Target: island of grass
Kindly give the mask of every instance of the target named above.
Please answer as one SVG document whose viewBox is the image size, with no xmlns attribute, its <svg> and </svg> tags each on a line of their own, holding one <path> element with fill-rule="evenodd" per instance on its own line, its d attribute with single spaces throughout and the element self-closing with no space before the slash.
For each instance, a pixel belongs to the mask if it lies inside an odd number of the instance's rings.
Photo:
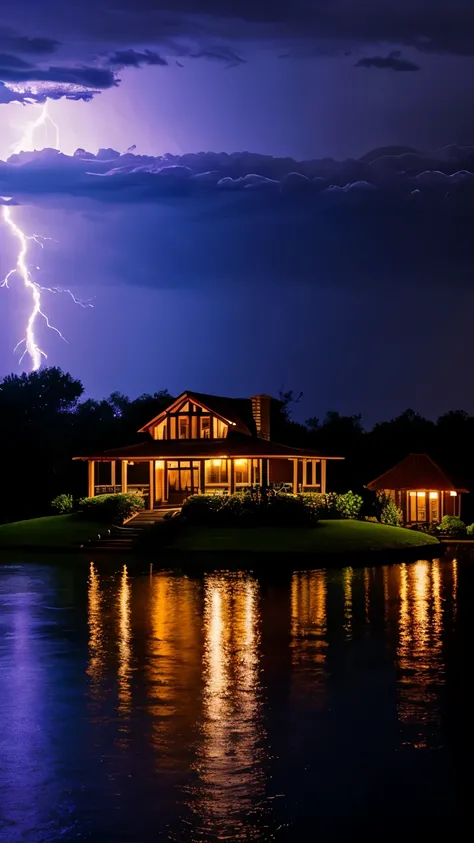
<svg viewBox="0 0 474 843">
<path fill-rule="evenodd" d="M 250 527 L 226 526 L 188 526 L 172 531 L 161 545 L 162 550 L 191 553 L 250 554 L 306 555 L 315 558 L 344 557 L 353 555 L 363 557 L 368 554 L 382 555 L 397 552 L 401 557 L 405 553 L 419 552 L 434 556 L 440 551 L 440 542 L 434 537 L 417 531 L 371 522 L 345 519 L 341 520 L 323 520 L 311 527 L 258 526 Z"/>
<path fill-rule="evenodd" d="M 85 520 L 79 513 L 74 514 L 58 515 L 8 523 L 0 526 L 0 548 L 41 550 L 42 549 L 68 549 L 77 548 L 82 544 L 104 532 L 104 526 L 94 522 Z"/>
</svg>

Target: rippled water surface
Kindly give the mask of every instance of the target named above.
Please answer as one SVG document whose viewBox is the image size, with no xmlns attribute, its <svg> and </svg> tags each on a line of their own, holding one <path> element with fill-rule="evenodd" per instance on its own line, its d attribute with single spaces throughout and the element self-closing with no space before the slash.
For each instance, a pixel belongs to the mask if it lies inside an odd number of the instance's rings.
<svg viewBox="0 0 474 843">
<path fill-rule="evenodd" d="M 472 769 L 472 697 L 471 692 L 474 568 L 469 563 L 421 561 L 415 564 L 359 569 L 327 570 L 257 578 L 246 574 L 212 574 L 194 578 L 166 573 L 135 574 L 123 567 L 112 573 L 95 564 L 85 568 L 33 565 L 0 567 L 0 837 L 5 843 L 89 840 L 99 843 L 147 843 L 151 841 L 277 840 L 337 840 L 359 835 L 389 836 L 456 828 L 462 817 Z"/>
</svg>

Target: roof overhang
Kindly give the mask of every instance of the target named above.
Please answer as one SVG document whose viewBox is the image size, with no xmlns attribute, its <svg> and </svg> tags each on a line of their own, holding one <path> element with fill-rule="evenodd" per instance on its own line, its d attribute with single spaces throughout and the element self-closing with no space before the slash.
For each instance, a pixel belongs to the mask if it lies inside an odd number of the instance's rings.
<svg viewBox="0 0 474 843">
<path fill-rule="evenodd" d="M 194 454 L 184 455 L 179 453 L 173 454 L 155 454 L 137 456 L 131 452 L 128 454 L 124 454 L 116 455 L 104 453 L 97 455 L 78 456 L 72 457 L 73 461 L 86 461 L 90 460 L 108 462 L 115 460 L 127 460 L 135 462 L 148 462 L 151 460 L 180 460 L 184 461 L 204 459 L 204 460 L 221 459 L 268 459 L 291 460 L 295 459 L 310 460 L 341 461 L 346 458 L 338 456 L 328 456 L 308 453 L 304 454 L 292 453 L 287 454 L 249 453 L 228 454 L 224 453 L 220 454 Z"/>
</svg>

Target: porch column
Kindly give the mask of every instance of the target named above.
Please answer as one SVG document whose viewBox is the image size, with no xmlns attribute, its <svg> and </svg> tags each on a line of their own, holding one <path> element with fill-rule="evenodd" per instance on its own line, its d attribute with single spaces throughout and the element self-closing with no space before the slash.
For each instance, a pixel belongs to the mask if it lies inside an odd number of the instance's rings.
<svg viewBox="0 0 474 843">
<path fill-rule="evenodd" d="M 111 464 L 111 485 L 113 489 L 115 493 L 116 479 L 116 461 L 112 459 Z"/>
<path fill-rule="evenodd" d="M 128 461 L 123 459 L 122 464 L 122 492 L 123 494 L 127 493 L 128 486 L 127 479 L 127 475 Z"/>
<path fill-rule="evenodd" d="M 95 460 L 88 460 L 88 497 L 93 497 L 95 493 Z"/>
<path fill-rule="evenodd" d="M 326 460 L 321 460 L 321 493 L 324 494 L 326 493 Z"/>
<path fill-rule="evenodd" d="M 294 458 L 296 459 L 293 459 L 293 494 L 297 495 L 298 489 L 298 459 Z"/>
<path fill-rule="evenodd" d="M 203 495 L 205 492 L 205 460 L 201 458 L 200 463 L 200 491 Z"/>
<path fill-rule="evenodd" d="M 154 509 L 155 500 L 154 481 L 154 460 L 150 460 L 149 463 L 149 508 Z"/>
<path fill-rule="evenodd" d="M 235 468 L 234 459 L 230 459 L 229 462 L 230 462 L 229 479 L 229 493 L 232 494 L 235 492 Z"/>
</svg>

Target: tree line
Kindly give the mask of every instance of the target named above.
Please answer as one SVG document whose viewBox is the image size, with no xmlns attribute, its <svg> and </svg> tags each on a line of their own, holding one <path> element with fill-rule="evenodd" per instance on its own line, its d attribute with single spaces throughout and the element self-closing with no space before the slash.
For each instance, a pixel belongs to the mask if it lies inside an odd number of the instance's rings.
<svg viewBox="0 0 474 843">
<path fill-rule="evenodd" d="M 87 464 L 71 460 L 73 456 L 112 448 L 140 441 L 139 428 L 169 405 L 174 398 L 166 389 L 150 394 L 144 394 L 133 400 L 118 392 L 100 400 L 85 398 L 82 382 L 54 366 L 29 374 L 9 375 L 0 382 L 0 431 L 3 459 L 0 489 L 0 522 L 48 514 L 51 500 L 63 491 L 79 497 L 86 492 Z M 281 396 L 281 402 L 272 414 L 272 440 L 344 457 L 345 461 L 331 464 L 328 479 L 331 490 L 361 492 L 366 484 L 410 452 L 429 453 L 462 487 L 474 489 L 474 463 L 471 444 L 474 440 L 474 417 L 461 410 L 449 411 L 433 422 L 408 409 L 393 419 L 375 424 L 369 431 L 363 428 L 361 415 L 346 416 L 330 410 L 323 418 L 314 417 L 301 424 L 294 421 L 291 413 L 293 397 L 291 392 Z M 465 513 L 474 519 L 468 499 Z"/>
</svg>

